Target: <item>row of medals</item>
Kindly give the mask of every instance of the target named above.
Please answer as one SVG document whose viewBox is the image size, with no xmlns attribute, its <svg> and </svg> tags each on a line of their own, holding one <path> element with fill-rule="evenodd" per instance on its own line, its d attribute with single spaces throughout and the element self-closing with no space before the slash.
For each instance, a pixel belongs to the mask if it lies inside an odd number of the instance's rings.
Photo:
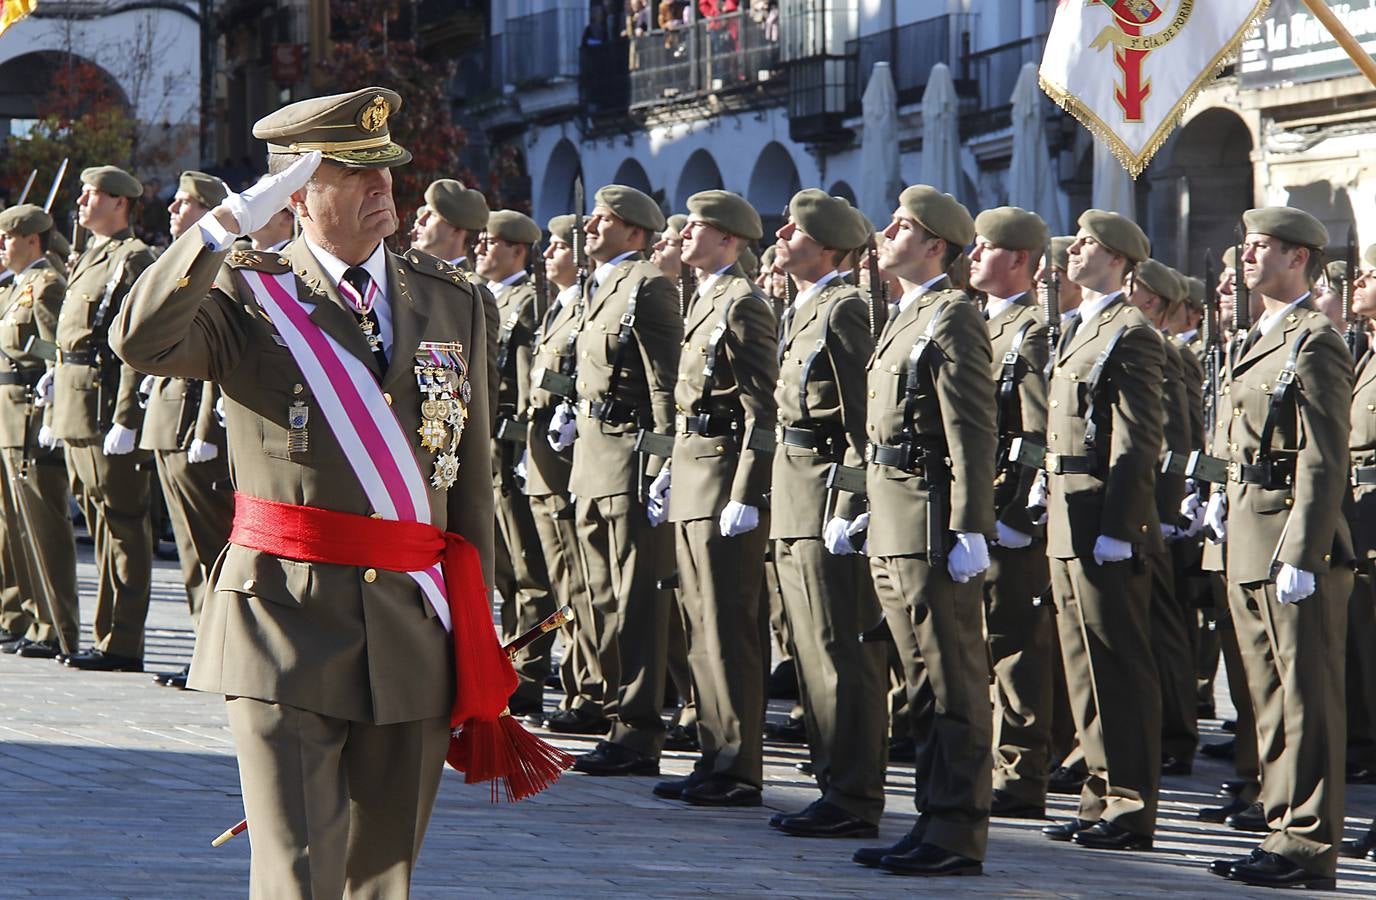
<svg viewBox="0 0 1376 900">
<path fill-rule="evenodd" d="M 468 406 L 472 398 L 472 385 L 466 375 L 465 366 L 461 357 L 461 345 L 450 343 L 429 343 L 417 351 L 414 370 L 421 398 L 420 406 L 421 422 L 418 431 L 422 446 L 437 453 L 430 483 L 438 490 L 446 490 L 456 482 L 459 465 L 457 451 L 468 417 Z M 457 397 L 448 377 L 449 370 L 457 374 Z M 437 364 L 436 357 L 448 360 L 449 366 Z"/>
</svg>

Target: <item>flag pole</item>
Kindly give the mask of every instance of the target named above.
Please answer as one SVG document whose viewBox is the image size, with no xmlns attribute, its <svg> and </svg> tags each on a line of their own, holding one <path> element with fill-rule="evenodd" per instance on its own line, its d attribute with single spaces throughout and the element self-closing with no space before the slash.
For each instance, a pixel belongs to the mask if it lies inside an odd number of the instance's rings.
<svg viewBox="0 0 1376 900">
<path fill-rule="evenodd" d="M 1303 0 L 1305 5 L 1329 32 L 1372 84 L 1376 86 L 1376 62 L 1364 49 L 1359 42 L 1348 30 L 1324 0 Z"/>
</svg>

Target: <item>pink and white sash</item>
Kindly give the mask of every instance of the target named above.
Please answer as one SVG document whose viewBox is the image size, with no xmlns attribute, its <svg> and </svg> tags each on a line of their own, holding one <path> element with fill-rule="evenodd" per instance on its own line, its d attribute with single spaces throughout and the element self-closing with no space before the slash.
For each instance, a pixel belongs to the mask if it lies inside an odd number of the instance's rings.
<svg viewBox="0 0 1376 900">
<path fill-rule="evenodd" d="M 310 319 L 308 309 L 298 300 L 294 273 L 276 275 L 250 270 L 243 273 L 256 300 L 275 326 L 305 378 L 328 425 L 365 492 L 371 507 L 385 519 L 431 524 L 427 482 L 416 459 L 411 440 L 388 403 L 371 369 Z M 438 564 L 422 571 L 408 572 L 448 631 L 452 626 L 443 575 Z"/>
</svg>

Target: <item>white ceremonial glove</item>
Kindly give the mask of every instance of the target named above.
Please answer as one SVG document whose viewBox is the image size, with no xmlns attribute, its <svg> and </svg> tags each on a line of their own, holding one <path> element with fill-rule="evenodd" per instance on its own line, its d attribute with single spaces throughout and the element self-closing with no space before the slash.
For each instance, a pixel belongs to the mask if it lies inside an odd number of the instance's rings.
<svg viewBox="0 0 1376 900">
<path fill-rule="evenodd" d="M 550 445 L 556 452 L 561 452 L 569 448 L 573 443 L 576 437 L 576 414 L 571 404 L 564 402 L 557 407 L 547 430 L 547 438 Z"/>
<path fill-rule="evenodd" d="M 151 394 L 155 383 L 155 377 L 147 374 L 140 382 L 137 390 L 140 406 L 145 407 L 151 398 Z"/>
<path fill-rule="evenodd" d="M 1276 578 L 1276 589 L 1278 601 L 1282 604 L 1295 604 L 1315 593 L 1316 588 L 1315 577 L 1313 573 L 1295 568 L 1289 564 L 1282 564 Z"/>
<path fill-rule="evenodd" d="M 1212 493 L 1204 514 L 1204 522 L 1212 533 L 1208 535 L 1208 539 L 1215 544 L 1220 544 L 1226 541 L 1227 495 L 1222 490 Z"/>
<path fill-rule="evenodd" d="M 865 533 L 865 538 L 862 545 L 857 548 L 857 552 L 868 555 L 868 537 L 866 533 L 870 519 L 870 513 L 866 511 L 857 516 L 849 525 L 846 533 L 852 546 L 856 546 L 856 538 Z"/>
<path fill-rule="evenodd" d="M 1106 563 L 1123 561 L 1129 559 L 1132 555 L 1133 549 L 1130 543 L 1102 534 L 1097 538 L 1093 549 L 1093 553 L 1096 563 L 1102 566 Z"/>
<path fill-rule="evenodd" d="M 991 564 L 985 536 L 978 533 L 956 532 L 956 542 L 947 557 L 947 569 L 952 579 L 957 583 L 964 584 L 985 571 Z"/>
<path fill-rule="evenodd" d="M 218 445 L 193 438 L 188 449 L 188 463 L 194 464 L 207 462 L 216 459 L 219 454 Z"/>
<path fill-rule="evenodd" d="M 759 511 L 758 507 L 742 504 L 733 500 L 727 503 L 722 512 L 719 519 L 719 527 L 721 535 L 728 538 L 747 533 L 759 526 Z"/>
<path fill-rule="evenodd" d="M 37 438 L 38 445 L 45 449 L 54 449 L 62 445 L 61 439 L 57 438 L 51 427 L 43 424 L 40 428 Z"/>
<path fill-rule="evenodd" d="M 1033 537 L 1006 525 L 1000 521 L 996 521 L 996 534 L 995 545 L 1011 549 L 1019 549 L 1027 547 L 1032 543 Z"/>
<path fill-rule="evenodd" d="M 1197 493 L 1192 490 L 1182 499 L 1179 509 L 1179 516 L 1190 519 L 1190 524 L 1182 535 L 1189 537 L 1194 537 L 1203 529 L 1206 505 L 1201 502 Z"/>
<path fill-rule="evenodd" d="M 34 407 L 44 407 L 52 404 L 54 393 L 54 374 L 52 370 L 47 370 L 38 380 L 34 389 Z"/>
<path fill-rule="evenodd" d="M 854 554 L 856 550 L 851 541 L 849 530 L 853 521 L 839 517 L 834 517 L 824 526 L 824 543 L 828 552 L 834 555 L 847 555 Z"/>
<path fill-rule="evenodd" d="M 221 205 L 232 214 L 238 225 L 237 235 L 248 234 L 259 230 L 266 226 L 275 214 L 288 206 L 291 194 L 304 187 L 320 164 L 322 156 L 319 151 L 311 151 L 300 158 L 285 170 L 275 175 L 267 175 L 241 193 L 229 193 Z"/>
<path fill-rule="evenodd" d="M 126 455 L 135 449 L 135 441 L 136 431 L 125 427 L 116 423 L 112 425 L 104 440 L 103 451 L 106 456 Z"/>
<path fill-rule="evenodd" d="M 1040 507 L 1043 511 L 1033 523 L 1037 525 L 1044 525 L 1048 519 L 1045 510 L 1048 504 L 1048 492 L 1045 474 L 1043 473 L 1037 476 L 1029 490 L 1026 506 L 1029 511 Z"/>
<path fill-rule="evenodd" d="M 526 486 L 528 479 L 528 471 L 529 449 L 523 450 L 521 456 L 513 468 L 513 475 L 519 481 L 523 493 L 526 493 Z"/>
<path fill-rule="evenodd" d="M 220 428 L 226 427 L 225 417 L 226 413 L 223 394 L 216 399 L 213 410 Z"/>
<path fill-rule="evenodd" d="M 671 471 L 667 467 L 660 470 L 649 486 L 647 493 L 647 515 L 652 526 L 657 526 L 663 523 L 667 518 L 667 509 L 669 500 L 671 481 Z"/>
</svg>

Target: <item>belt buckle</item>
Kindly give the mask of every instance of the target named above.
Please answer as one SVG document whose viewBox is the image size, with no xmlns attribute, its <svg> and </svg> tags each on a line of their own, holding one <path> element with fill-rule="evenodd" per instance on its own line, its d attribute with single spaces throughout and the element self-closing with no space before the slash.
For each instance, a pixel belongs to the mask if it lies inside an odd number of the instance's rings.
<svg viewBox="0 0 1376 900">
<path fill-rule="evenodd" d="M 54 351 L 54 364 L 59 366 L 64 364 L 64 351 L 58 346 Z"/>
<path fill-rule="evenodd" d="M 874 463 L 875 445 L 872 441 L 866 444 L 864 455 L 864 459 L 867 464 Z"/>
<path fill-rule="evenodd" d="M 682 412 L 675 415 L 675 431 L 680 434 L 687 433 L 687 422 L 688 416 Z"/>
<path fill-rule="evenodd" d="M 779 444 L 783 444 L 786 429 L 784 425 L 780 424 L 776 424 L 775 429 L 775 434 L 776 440 Z"/>
<path fill-rule="evenodd" d="M 1241 463 L 1236 461 L 1231 461 L 1227 464 L 1228 480 L 1238 483 L 1242 483 L 1242 471 L 1243 467 Z"/>
<path fill-rule="evenodd" d="M 1060 465 L 1061 454 L 1051 451 L 1047 451 L 1044 458 L 1044 467 L 1045 471 L 1051 474 L 1061 474 Z"/>
<path fill-rule="evenodd" d="M 634 313 L 627 312 L 622 314 L 619 320 L 619 326 L 627 328 L 633 327 L 636 320 L 636 317 Z"/>
</svg>

